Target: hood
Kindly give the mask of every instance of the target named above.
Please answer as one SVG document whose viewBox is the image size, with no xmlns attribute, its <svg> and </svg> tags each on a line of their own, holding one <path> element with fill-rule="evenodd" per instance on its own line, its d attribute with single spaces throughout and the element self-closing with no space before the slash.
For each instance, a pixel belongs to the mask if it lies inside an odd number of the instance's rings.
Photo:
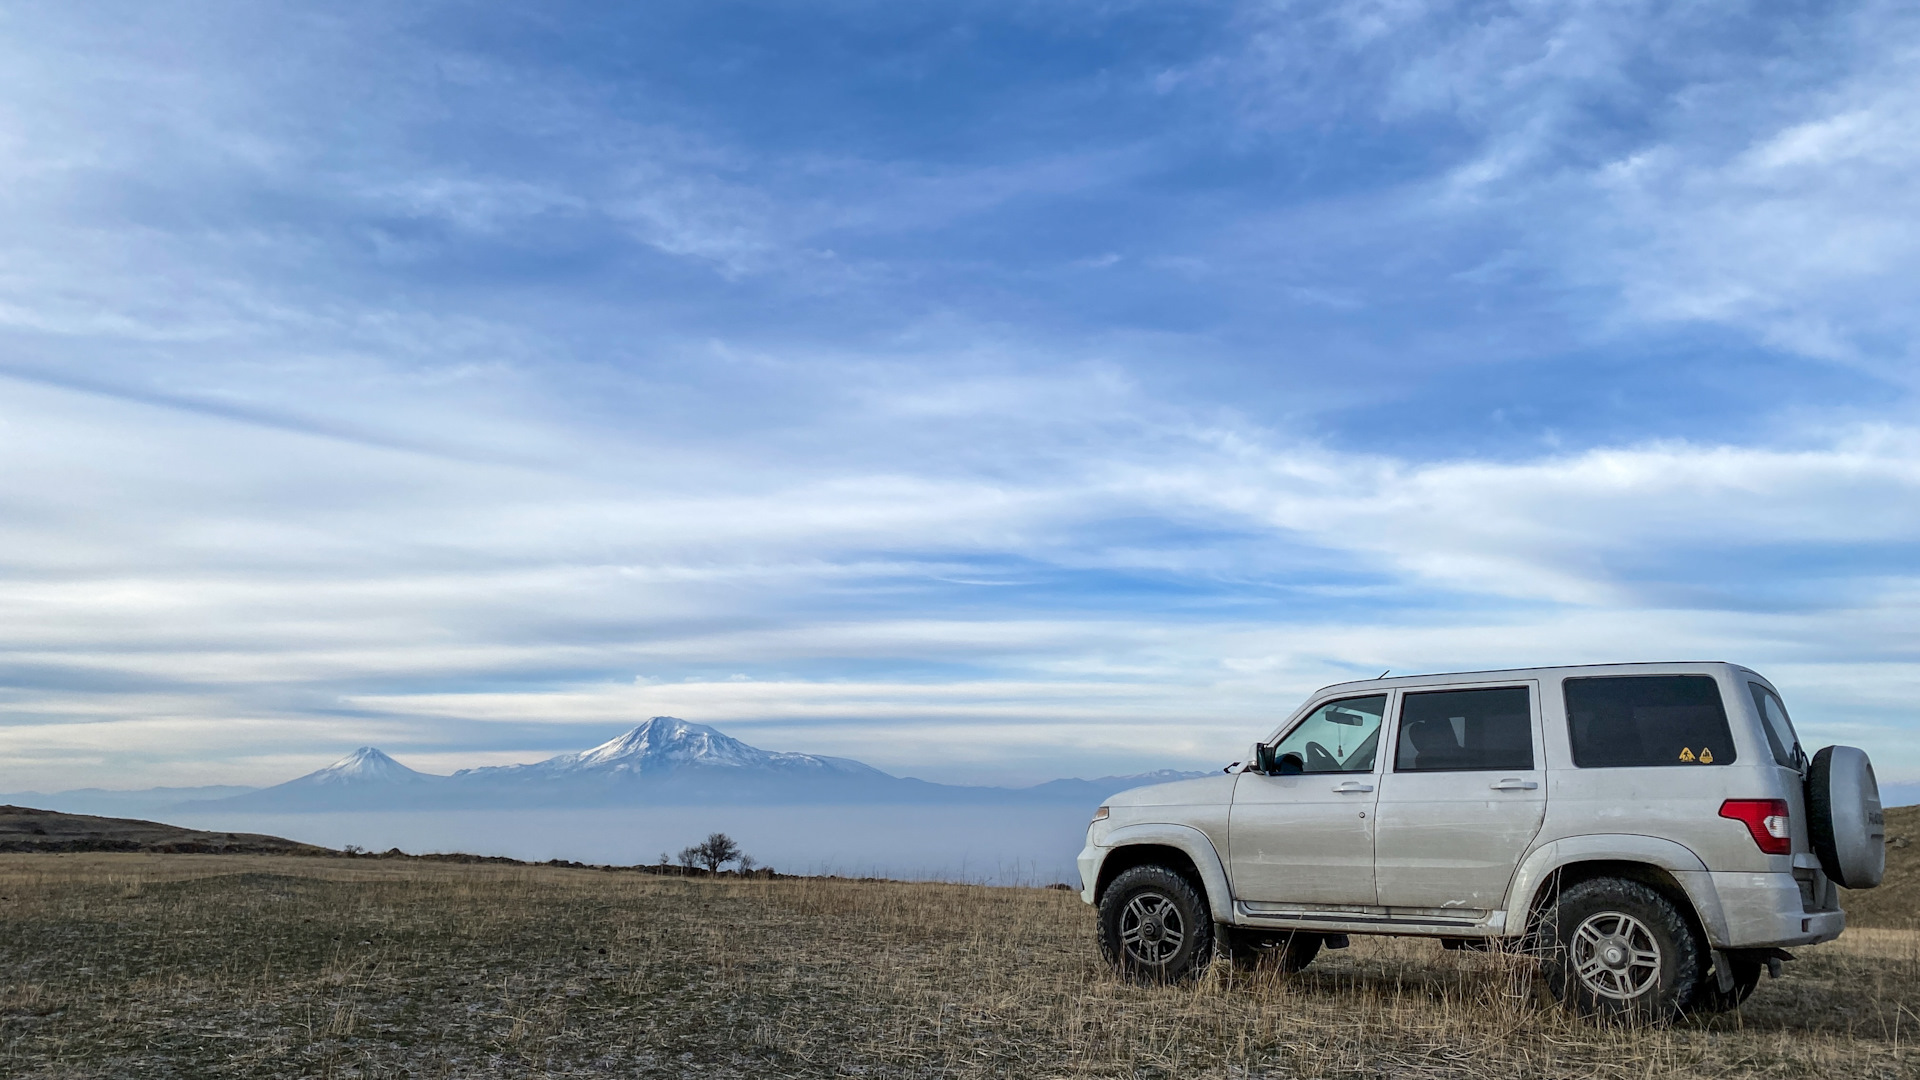
<svg viewBox="0 0 1920 1080">
<path fill-rule="evenodd" d="M 1197 778 L 1130 788 L 1110 796 L 1103 803 L 1110 807 L 1127 806 L 1205 805 L 1223 804 L 1230 801 L 1237 775 L 1220 773 Z"/>
</svg>

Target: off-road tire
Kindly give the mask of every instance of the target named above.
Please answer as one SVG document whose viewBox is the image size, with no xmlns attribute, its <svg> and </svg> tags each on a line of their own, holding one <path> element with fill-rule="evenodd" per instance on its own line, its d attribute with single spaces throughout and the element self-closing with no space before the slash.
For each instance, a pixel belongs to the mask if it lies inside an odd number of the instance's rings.
<svg viewBox="0 0 1920 1080">
<path fill-rule="evenodd" d="M 1541 971 L 1553 996 L 1576 1014 L 1616 1022 L 1665 1023 L 1695 1003 L 1706 966 L 1706 951 L 1691 926 L 1674 904 L 1645 883 L 1615 878 L 1597 878 L 1568 887 L 1549 910 L 1540 936 L 1546 951 Z"/>
<path fill-rule="evenodd" d="M 1846 883 L 1835 840 L 1831 777 L 1831 747 L 1818 751 L 1809 762 L 1805 784 L 1805 804 L 1808 814 L 1808 835 L 1815 854 L 1826 874 L 1845 887 Z"/>
<path fill-rule="evenodd" d="M 1810 762 L 1805 783 L 1808 835 L 1814 852 L 1828 877 L 1845 889 L 1875 888 L 1883 881 L 1885 870 L 1884 816 L 1872 768 L 1863 751 L 1848 746 L 1829 746 L 1817 752 Z"/>
<path fill-rule="evenodd" d="M 1258 931 L 1243 929 L 1229 929 L 1226 938 L 1228 953 L 1236 969 L 1250 972 L 1264 965 L 1287 974 L 1299 972 L 1311 964 L 1321 950 L 1323 943 L 1322 935 L 1308 932 Z"/>
<path fill-rule="evenodd" d="M 1198 889 L 1178 873 L 1159 865 L 1144 865 L 1125 870 L 1106 889 L 1099 904 L 1099 944 L 1103 956 L 1122 978 L 1138 983 L 1175 983 L 1196 977 L 1210 963 L 1214 947 L 1214 926 L 1208 904 Z"/>
<path fill-rule="evenodd" d="M 1733 983 L 1731 990 L 1722 991 L 1716 970 L 1705 975 L 1690 1007 L 1692 1011 L 1704 1013 L 1726 1012 L 1738 1008 L 1754 991 L 1765 968 L 1762 952 L 1734 950 L 1721 953 L 1727 960 Z"/>
</svg>

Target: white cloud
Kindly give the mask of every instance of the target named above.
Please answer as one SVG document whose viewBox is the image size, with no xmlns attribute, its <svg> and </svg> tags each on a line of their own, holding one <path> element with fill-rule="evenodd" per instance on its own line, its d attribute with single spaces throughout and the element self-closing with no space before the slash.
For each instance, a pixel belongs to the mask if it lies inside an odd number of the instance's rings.
<svg viewBox="0 0 1920 1080">
<path fill-rule="evenodd" d="M 1395 221 L 1387 246 L 1418 245 L 1449 226 L 1514 237 L 1528 267 L 1551 274 L 1561 290 L 1589 290 L 1615 298 L 1613 324 L 1580 329 L 1593 339 L 1690 322 L 1728 328 L 1768 348 L 1853 367 L 1912 391 L 1920 264 L 1920 185 L 1920 22 L 1903 6 L 1873 2 L 1840 4 L 1792 15 L 1746 5 L 1659 6 L 1628 3 L 1522 4 L 1490 9 L 1447 3 L 1255 4 L 1245 51 L 1206 69 L 1245 87 L 1254 126 L 1302 132 L 1326 123 L 1370 124 L 1435 156 L 1435 172 L 1397 182 L 1350 222 L 1363 235 L 1380 219 Z"/>
<path fill-rule="evenodd" d="M 1841 565 L 1815 602 L 1768 599 L 1778 584 L 1739 567 L 1744 552 L 1782 546 L 1815 553 L 1920 542 L 1920 432 L 1885 425 L 1806 434 L 1799 449 L 1652 443 L 1516 461 L 1415 462 L 1286 442 L 1248 426 L 1200 426 L 1097 373 L 1052 437 L 1099 436 L 1097 454 L 1050 454 L 1044 424 L 1007 450 L 1026 466 L 1011 472 L 892 430 L 927 423 L 920 397 L 858 390 L 871 456 L 755 468 L 766 447 L 710 448 L 697 473 L 640 471 L 589 477 L 388 449 L 33 385 L 0 405 L 0 443 L 11 460 L 0 662 L 35 679 L 0 703 L 19 723 L 0 747 L 0 784 L 18 788 L 69 749 L 72 774 L 102 781 L 92 755 L 166 750 L 164 766 L 115 762 L 120 776 L 270 778 L 298 743 L 318 760 L 365 741 L 429 742 L 443 764 L 471 745 L 476 765 L 515 755 L 481 732 L 498 728 L 533 758 L 659 712 L 717 723 L 769 746 L 841 753 L 944 778 L 1043 777 L 1051 761 L 1108 771 L 1229 756 L 1313 686 L 1376 672 L 1700 656 L 1754 663 L 1820 711 L 1811 730 L 1862 734 L 1895 777 L 1920 772 L 1888 739 L 1900 696 L 1860 680 L 1906 680 L 1918 646 L 1908 616 L 1920 587 L 1905 570 Z M 978 559 L 1023 559 L 1015 580 L 1147 571 L 1201 589 L 1224 609 L 1094 613 L 1011 592 L 973 613 L 945 610 Z M 539 433 L 581 460 L 647 453 L 612 432 Z M 1110 522 L 1177 524 L 1209 549 L 1159 539 L 1137 549 L 1102 538 Z M 1251 618 L 1234 613 L 1236 593 L 1265 594 L 1298 567 L 1312 568 L 1303 585 Z M 957 398 L 989 403 L 1020 394 L 1013 385 L 957 384 Z M 912 674 L 824 676 L 874 665 Z M 229 760 L 216 771 L 179 763 L 194 755 Z M 1328 571 L 1368 581 L 1357 589 L 1327 580 Z"/>
</svg>

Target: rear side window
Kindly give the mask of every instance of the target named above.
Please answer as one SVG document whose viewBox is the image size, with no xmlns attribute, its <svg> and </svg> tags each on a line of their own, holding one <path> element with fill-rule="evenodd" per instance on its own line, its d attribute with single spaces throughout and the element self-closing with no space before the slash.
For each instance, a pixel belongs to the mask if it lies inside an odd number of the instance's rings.
<svg viewBox="0 0 1920 1080">
<path fill-rule="evenodd" d="M 1748 683 L 1757 709 L 1761 717 L 1771 752 L 1776 762 L 1784 767 L 1797 770 L 1799 766 L 1800 747 L 1790 719 L 1778 697 L 1759 683 Z"/>
<path fill-rule="evenodd" d="M 1706 675 L 1569 678 L 1563 684 L 1574 764 L 1581 768 L 1724 765 L 1736 760 L 1728 719 L 1716 681 Z"/>
<path fill-rule="evenodd" d="M 1530 691 L 1524 687 L 1505 688 L 1412 693 L 1403 697 L 1395 761 L 1395 771 L 1453 771 L 1530 770 L 1534 766 Z"/>
</svg>

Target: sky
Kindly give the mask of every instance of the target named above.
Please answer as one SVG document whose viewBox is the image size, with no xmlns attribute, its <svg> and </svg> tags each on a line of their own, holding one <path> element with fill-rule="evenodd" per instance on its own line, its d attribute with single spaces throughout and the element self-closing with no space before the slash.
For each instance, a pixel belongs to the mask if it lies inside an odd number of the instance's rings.
<svg viewBox="0 0 1920 1080">
<path fill-rule="evenodd" d="M 840 754 L 928 780 L 1007 783 L 1224 764 L 1322 684 L 1379 674 L 1633 660 L 1729 659 L 1780 685 L 1807 743 L 1864 746 L 1887 782 L 1920 781 L 1920 363 L 1920 11 L 1879 3 L 1008 2 L 293 5 L 204 1 L 0 6 L 0 790 L 279 782 L 370 743 L 427 772 L 536 759 L 593 745 L 656 713 L 707 723 L 764 748 Z"/>
</svg>

